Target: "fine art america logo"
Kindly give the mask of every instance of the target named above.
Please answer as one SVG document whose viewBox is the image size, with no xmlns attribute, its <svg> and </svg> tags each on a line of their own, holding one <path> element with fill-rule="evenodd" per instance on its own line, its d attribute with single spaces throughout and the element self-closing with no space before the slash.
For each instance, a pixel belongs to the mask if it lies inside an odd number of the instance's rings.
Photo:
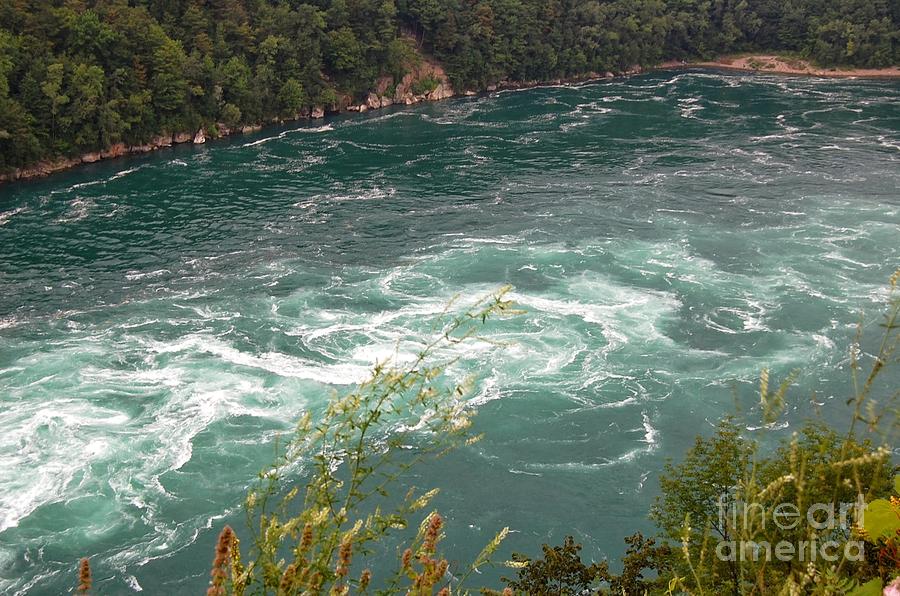
<svg viewBox="0 0 900 596">
<path fill-rule="evenodd" d="M 860 540 L 847 540 L 853 526 L 862 527 L 866 504 L 861 494 L 854 503 L 814 503 L 804 511 L 792 503 L 782 503 L 770 508 L 757 503 L 746 503 L 740 500 L 734 500 L 733 495 L 723 494 L 718 499 L 718 528 L 743 529 L 743 533 L 735 531 L 735 535 L 751 535 L 751 529 L 762 531 L 777 529 L 787 533 L 796 531 L 798 535 L 805 534 L 803 527 L 815 530 L 815 535 L 821 537 L 807 540 L 780 540 L 774 544 L 765 540 L 758 541 L 745 539 L 723 540 L 716 545 L 716 556 L 724 561 L 787 561 L 798 560 L 802 562 L 820 560 L 835 562 L 843 558 L 849 561 L 862 561 L 864 557 L 864 543 Z"/>
</svg>

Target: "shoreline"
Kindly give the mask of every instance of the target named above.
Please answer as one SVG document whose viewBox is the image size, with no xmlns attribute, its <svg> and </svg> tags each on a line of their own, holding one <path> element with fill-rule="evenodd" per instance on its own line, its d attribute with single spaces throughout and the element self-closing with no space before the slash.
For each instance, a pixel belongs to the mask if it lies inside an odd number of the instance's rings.
<svg viewBox="0 0 900 596">
<path fill-rule="evenodd" d="M 729 70 L 748 73 L 847 79 L 891 79 L 900 78 L 900 65 L 882 68 L 851 68 L 843 69 L 838 67 L 826 68 L 817 67 L 804 60 L 781 57 L 775 54 L 757 54 L 726 55 L 710 61 L 666 61 L 657 66 L 658 70 L 667 69 L 702 68 Z"/>
<path fill-rule="evenodd" d="M 439 81 L 438 85 L 430 91 L 416 95 L 407 90 L 423 75 L 422 69 L 418 68 L 401 83 L 405 90 L 393 98 L 378 94 L 384 86 L 382 81 L 359 105 L 345 101 L 335 109 L 327 110 L 320 106 L 304 111 L 295 118 L 277 119 L 262 123 L 241 125 L 231 129 L 218 122 L 216 135 L 211 134 L 204 128 L 191 132 L 163 133 L 154 137 L 147 144 L 130 146 L 120 142 L 100 151 L 90 152 L 77 156 L 45 160 L 0 176 L 0 188 L 6 185 L 42 179 L 89 164 L 125 157 L 142 155 L 164 149 L 170 149 L 177 145 L 199 145 L 240 135 L 254 134 L 270 127 L 304 123 L 322 122 L 328 116 L 344 115 L 383 109 L 392 106 L 406 106 L 455 98 L 472 97 L 503 90 L 519 90 L 551 85 L 584 83 L 637 74 L 645 71 L 637 66 L 623 73 L 592 73 L 568 78 L 543 81 L 503 81 L 479 91 L 467 90 L 461 93 L 453 90 L 443 70 L 433 63 L 427 63 L 424 72 L 425 76 L 435 76 Z"/>
<path fill-rule="evenodd" d="M 620 73 L 587 73 L 581 76 L 543 81 L 503 81 L 479 91 L 454 92 L 441 68 L 430 64 L 430 74 L 438 74 L 441 82 L 434 90 L 418 96 L 407 93 L 405 101 L 389 101 L 373 92 L 361 105 L 347 104 L 327 112 L 328 116 L 382 109 L 394 105 L 411 105 L 454 98 L 476 96 L 503 90 L 520 90 L 549 85 L 577 84 L 595 82 L 660 70 L 699 69 L 717 69 L 760 74 L 850 79 L 900 79 L 900 66 L 872 69 L 824 69 L 815 67 L 805 61 L 782 58 L 774 54 L 727 55 L 711 61 L 665 61 L 652 67 L 644 68 L 637 66 Z M 237 127 L 229 129 L 221 125 L 218 135 L 209 136 L 204 128 L 191 132 L 180 132 L 158 135 L 145 145 L 129 146 L 119 143 L 100 151 L 87 153 L 80 156 L 39 162 L 28 167 L 18 169 L 8 174 L 0 174 L 0 185 L 43 178 L 87 164 L 123 157 L 140 155 L 183 144 L 203 145 L 209 140 L 219 140 L 238 135 L 254 134 L 268 127 L 301 122 L 311 122 L 324 119 L 326 112 L 320 107 L 292 119 L 283 119 Z"/>
</svg>

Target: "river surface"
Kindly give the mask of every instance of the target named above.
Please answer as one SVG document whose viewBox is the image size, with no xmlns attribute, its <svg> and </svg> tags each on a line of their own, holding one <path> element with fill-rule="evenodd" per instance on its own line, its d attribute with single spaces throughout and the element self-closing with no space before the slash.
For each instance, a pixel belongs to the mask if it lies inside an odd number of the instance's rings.
<svg viewBox="0 0 900 596">
<path fill-rule="evenodd" d="M 619 557 L 628 533 L 653 530 L 646 517 L 662 466 L 725 415 L 740 409 L 751 434 L 759 423 L 753 389 L 763 366 L 777 378 L 802 368 L 787 415 L 771 432 L 789 432 L 806 416 L 844 419 L 848 389 L 847 350 L 861 316 L 874 341 L 890 275 L 900 259 L 900 82 L 827 80 L 685 71 L 662 72 L 580 86 L 539 88 L 356 115 L 86 167 L 47 179 L 0 189 L 0 593 L 58 594 L 74 588 L 78 557 L 90 556 L 101 593 L 198 594 L 206 587 L 215 536 L 226 521 L 242 534 L 241 502 L 258 471 L 271 460 L 274 440 L 306 409 L 320 407 L 331 393 L 363 378 L 376 360 L 414 349 L 456 294 L 465 302 L 508 283 L 525 314 L 489 324 L 483 332 L 504 345 L 477 342 L 458 351 L 450 376 L 477 376 L 472 402 L 484 440 L 421 470 L 409 483 L 444 489 L 435 504 L 447 517 L 445 549 L 452 560 L 467 561 L 505 524 L 513 530 L 506 549 L 536 553 L 541 543 L 575 535 L 589 558 Z"/>
</svg>

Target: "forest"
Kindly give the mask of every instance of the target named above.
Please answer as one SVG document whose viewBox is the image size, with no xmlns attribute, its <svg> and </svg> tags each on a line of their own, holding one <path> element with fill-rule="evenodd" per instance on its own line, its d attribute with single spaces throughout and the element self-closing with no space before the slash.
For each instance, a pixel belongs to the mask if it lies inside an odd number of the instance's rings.
<svg viewBox="0 0 900 596">
<path fill-rule="evenodd" d="M 423 53 L 442 64 L 456 90 L 478 90 L 502 81 L 541 81 L 652 65 L 668 59 L 709 58 L 722 53 L 759 50 L 789 52 L 824 65 L 879 67 L 900 63 L 900 1 L 885 0 L 1 0 L 0 5 L 0 174 L 44 160 L 104 149 L 118 143 L 140 146 L 159 134 L 207 129 L 214 136 L 219 124 L 229 128 L 303 116 L 314 105 L 336 110 L 343 98 L 360 99 L 384 76 L 398 80 Z"/>
</svg>

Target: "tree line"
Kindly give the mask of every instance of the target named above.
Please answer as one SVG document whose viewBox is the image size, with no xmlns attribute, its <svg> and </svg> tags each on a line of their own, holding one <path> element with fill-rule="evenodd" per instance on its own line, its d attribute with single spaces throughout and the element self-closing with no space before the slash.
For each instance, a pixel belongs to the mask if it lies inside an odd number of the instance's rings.
<svg viewBox="0 0 900 596">
<path fill-rule="evenodd" d="M 158 134 L 244 124 L 296 117 L 314 106 L 337 106 L 343 98 L 358 99 L 372 89 L 380 77 L 400 78 L 423 51 L 442 63 L 455 88 L 479 90 L 503 80 L 547 80 L 607 71 L 620 72 L 634 65 L 651 65 L 665 59 L 707 58 L 726 52 L 761 50 L 791 51 L 822 64 L 876 67 L 900 63 L 900 3 L 893 0 L 1 0 L 0 5 L 0 172 L 41 160 L 99 150 L 118 143 L 142 145 Z"/>
</svg>

